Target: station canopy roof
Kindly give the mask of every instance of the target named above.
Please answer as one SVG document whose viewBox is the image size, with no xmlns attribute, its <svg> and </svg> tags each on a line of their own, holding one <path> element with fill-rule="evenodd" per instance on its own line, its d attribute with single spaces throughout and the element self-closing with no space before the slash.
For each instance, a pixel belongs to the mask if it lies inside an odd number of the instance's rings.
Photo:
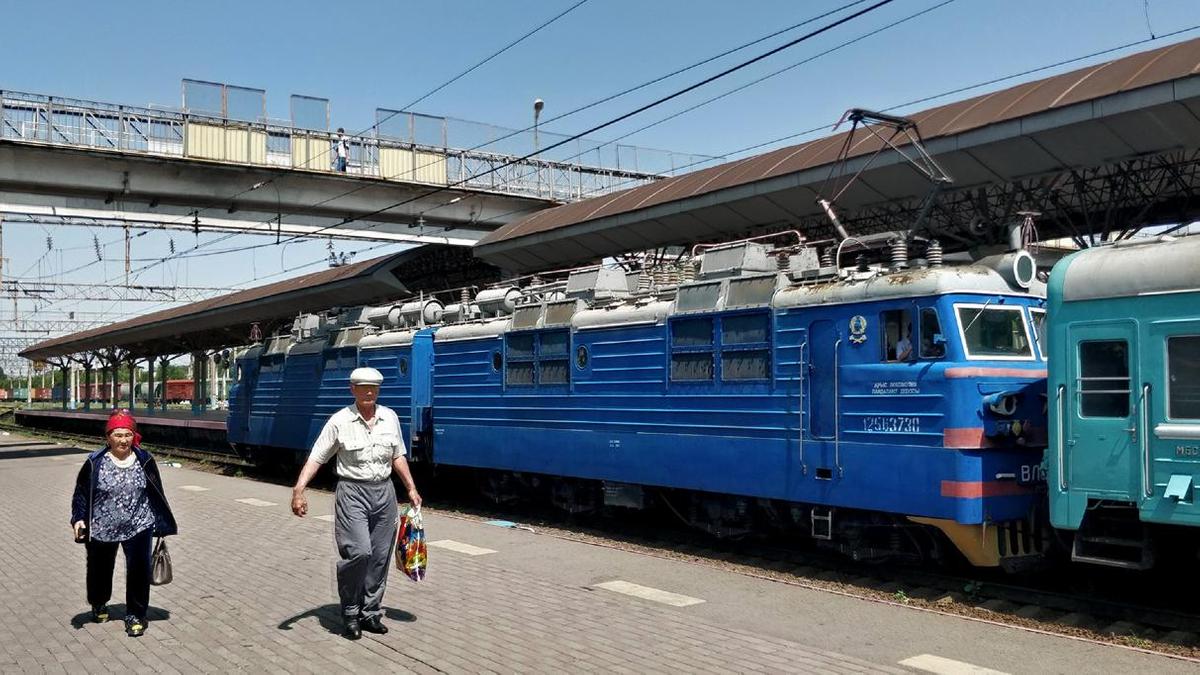
<svg viewBox="0 0 1200 675">
<path fill-rule="evenodd" d="M 799 229 L 811 240 L 833 234 L 816 201 L 835 168 L 846 178 L 867 167 L 835 204 L 848 228 L 856 216 L 923 199 L 932 185 L 897 152 L 889 150 L 870 160 L 884 142 L 860 129 L 839 169 L 838 158 L 848 131 L 619 192 L 537 212 L 491 232 L 476 245 L 476 255 L 503 268 L 518 271 L 562 267 L 620 253 L 702 241 L 721 241 L 755 232 L 756 228 Z M 1175 151 L 1193 152 L 1200 147 L 1200 40 L 1195 39 L 907 115 L 916 122 L 929 152 L 954 181 L 939 198 L 955 195 L 970 208 L 969 194 L 992 186 Z M 1096 196 L 1106 188 L 1098 178 Z M 851 235 L 873 233 L 851 228 Z"/>
<path fill-rule="evenodd" d="M 40 342 L 22 351 L 19 356 L 37 361 L 115 350 L 131 358 L 179 354 L 248 343 L 252 325 L 257 322 L 264 337 L 290 323 L 297 314 L 330 308 L 373 304 L 449 287 L 498 281 L 498 270 L 471 258 L 469 248 L 453 246 L 431 245 L 330 269 L 157 312 L 121 322 Z"/>
</svg>

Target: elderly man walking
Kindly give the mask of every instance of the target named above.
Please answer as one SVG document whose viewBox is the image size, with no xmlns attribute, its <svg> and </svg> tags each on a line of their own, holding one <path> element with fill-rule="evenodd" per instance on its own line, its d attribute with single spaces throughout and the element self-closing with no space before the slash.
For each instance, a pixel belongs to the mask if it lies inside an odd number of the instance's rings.
<svg viewBox="0 0 1200 675">
<path fill-rule="evenodd" d="M 382 602 L 389 570 L 389 561 L 397 530 L 397 500 L 390 476 L 393 470 L 401 477 L 412 505 L 420 507 L 421 501 L 405 458 L 406 450 L 397 416 L 391 409 L 376 403 L 383 377 L 375 368 L 357 368 L 351 373 L 350 381 L 355 403 L 332 414 L 316 441 L 293 489 L 292 511 L 303 518 L 308 506 L 304 491 L 321 466 L 336 455 L 335 542 L 341 558 L 337 566 L 338 587 L 344 620 L 343 636 L 352 640 L 360 639 L 362 630 L 378 634 L 388 633 L 388 629 L 382 622 Z"/>
</svg>

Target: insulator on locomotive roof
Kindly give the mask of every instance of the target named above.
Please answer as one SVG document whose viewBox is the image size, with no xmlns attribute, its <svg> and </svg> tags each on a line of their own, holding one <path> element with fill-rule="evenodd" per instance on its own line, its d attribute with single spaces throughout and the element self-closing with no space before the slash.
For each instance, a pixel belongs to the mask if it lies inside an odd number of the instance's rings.
<svg viewBox="0 0 1200 675">
<path fill-rule="evenodd" d="M 820 252 L 820 267 L 833 267 L 834 264 L 833 259 L 834 251 L 833 247 L 827 247 Z"/>
<path fill-rule="evenodd" d="M 926 260 L 931 267 L 940 267 L 943 263 L 943 250 L 940 241 L 934 239 L 930 239 L 927 245 L 926 252 Z"/>
<path fill-rule="evenodd" d="M 908 241 L 902 237 L 896 237 L 890 241 L 890 254 L 892 269 L 904 269 L 908 267 Z"/>
</svg>

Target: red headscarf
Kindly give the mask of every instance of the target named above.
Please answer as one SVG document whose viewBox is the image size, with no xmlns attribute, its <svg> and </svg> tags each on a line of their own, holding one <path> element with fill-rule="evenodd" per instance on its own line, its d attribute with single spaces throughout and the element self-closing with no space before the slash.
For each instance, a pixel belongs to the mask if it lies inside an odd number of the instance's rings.
<svg viewBox="0 0 1200 675">
<path fill-rule="evenodd" d="M 137 425 L 135 420 L 128 410 L 124 409 L 114 410 L 106 424 L 105 431 L 106 438 L 114 429 L 126 429 L 134 433 L 133 446 L 140 447 L 141 441 L 141 436 L 137 431 Z"/>
</svg>

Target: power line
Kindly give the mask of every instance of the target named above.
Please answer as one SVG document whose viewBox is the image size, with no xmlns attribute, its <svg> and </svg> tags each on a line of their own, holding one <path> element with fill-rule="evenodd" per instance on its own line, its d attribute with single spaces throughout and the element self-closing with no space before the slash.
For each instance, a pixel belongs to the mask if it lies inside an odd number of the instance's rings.
<svg viewBox="0 0 1200 675">
<path fill-rule="evenodd" d="M 388 120 L 421 102 L 493 60 L 570 13 L 587 2 L 589 0 L 579 0 L 575 4 L 540 24 L 468 68 L 430 90 L 413 101 L 351 136 L 361 136 L 375 129 Z M 199 214 L 210 209 L 220 207 L 241 196 L 271 184 L 285 173 L 256 183 L 250 187 L 192 212 L 171 222 L 175 224 L 184 222 L 187 218 L 198 218 Z M 314 157 L 308 158 L 305 162 L 306 167 L 313 161 L 329 154 L 331 148 L 327 148 Z M 241 233 L 233 233 L 226 236 L 223 240 L 236 236 Z"/>
<path fill-rule="evenodd" d="M 674 119 L 732 95 L 789 71 L 893 28 L 950 4 L 957 0 L 944 0 L 939 3 L 851 39 L 809 57 L 774 71 L 722 93 L 714 96 L 615 138 L 608 140 L 604 145 L 613 144 L 666 122 Z M 568 160 L 580 157 L 584 152 L 565 158 Z M 689 164 L 680 168 L 689 168 Z M 519 178 L 528 177 L 528 173 Z"/>
<path fill-rule="evenodd" d="M 560 120 L 658 83 L 748 48 L 783 34 L 787 33 L 814 22 L 864 3 L 867 0 L 854 0 L 830 10 L 724 51 L 712 56 L 643 82 L 551 118 L 541 124 L 547 124 Z M 469 151 L 481 149 L 530 130 L 535 127 L 529 126 L 477 145 L 466 150 Z M 373 185 L 364 184 L 310 205 L 309 208 L 314 208 L 353 194 Z M 164 258 L 161 262 L 171 259 L 206 245 L 211 245 L 238 235 L 230 234 L 200 246 L 194 247 L 188 251 Z M 514 163 L 511 162 L 497 167 L 490 171 L 465 179 L 467 181 L 472 180 L 498 170 Z M 250 189 L 257 189 L 269 181 L 265 181 Z M 161 263 L 156 263 L 142 268 L 139 272 Z M 241 194 L 246 194 L 244 190 L 230 199 L 234 199 Z M 330 227 L 336 227 L 346 222 L 344 221 Z M 219 202 L 223 204 L 230 200 L 226 199 Z M 279 216 L 290 215 L 295 215 L 295 212 Z M 564 142 L 569 142 L 575 139 L 568 139 Z M 415 168 L 423 168 L 427 164 Z M 397 176 L 385 177 L 391 179 Z M 270 224 L 269 220 L 263 224 Z M 465 181 L 460 181 L 457 185 Z"/>
<path fill-rule="evenodd" d="M 857 18 L 889 4 L 895 0 L 880 0 L 874 4 L 774 48 L 698 81 L 614 118 L 521 157 L 508 160 L 500 165 L 448 185 L 432 189 L 423 195 L 409 198 L 359 216 L 344 218 L 341 223 L 317 229 L 311 234 L 316 234 L 336 227 L 384 213 L 389 210 L 450 189 L 495 172 L 504 167 L 527 160 L 537 155 L 618 123 L 658 106 L 743 69 Z"/>
</svg>

